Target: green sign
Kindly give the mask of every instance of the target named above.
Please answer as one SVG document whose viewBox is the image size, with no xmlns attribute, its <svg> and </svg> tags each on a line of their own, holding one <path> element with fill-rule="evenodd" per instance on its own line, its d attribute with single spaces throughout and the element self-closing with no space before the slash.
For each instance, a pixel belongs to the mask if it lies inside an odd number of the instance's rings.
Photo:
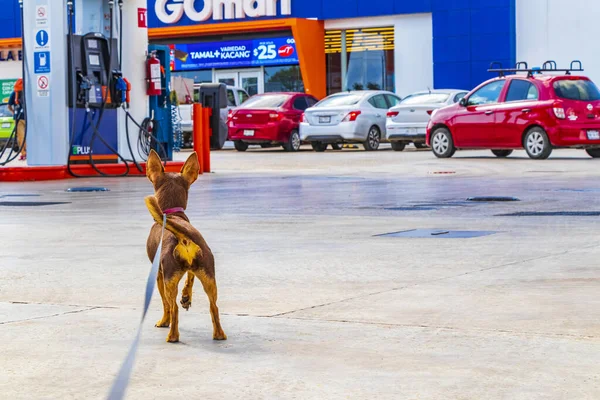
<svg viewBox="0 0 600 400">
<path fill-rule="evenodd" d="M 14 86 L 17 80 L 13 79 L 14 80 L 0 80 L 0 89 L 1 87 L 0 97 L 1 103 L 8 103 L 10 95 L 13 92 Z"/>
</svg>

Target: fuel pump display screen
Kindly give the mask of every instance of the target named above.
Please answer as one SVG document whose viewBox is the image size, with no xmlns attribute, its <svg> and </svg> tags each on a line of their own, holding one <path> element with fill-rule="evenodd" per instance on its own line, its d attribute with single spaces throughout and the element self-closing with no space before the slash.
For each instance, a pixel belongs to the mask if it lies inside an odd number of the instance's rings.
<svg viewBox="0 0 600 400">
<path fill-rule="evenodd" d="M 98 48 L 98 44 L 97 40 L 88 40 L 88 47 L 91 49 L 96 49 Z"/>
<path fill-rule="evenodd" d="M 99 55 L 95 54 L 90 54 L 89 57 L 89 64 L 95 66 L 100 66 L 100 62 Z"/>
</svg>

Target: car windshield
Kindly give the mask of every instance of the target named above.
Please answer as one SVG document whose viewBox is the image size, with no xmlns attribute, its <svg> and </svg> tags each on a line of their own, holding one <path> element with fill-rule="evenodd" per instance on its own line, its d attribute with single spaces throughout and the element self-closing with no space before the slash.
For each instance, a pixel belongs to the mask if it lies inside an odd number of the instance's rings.
<svg viewBox="0 0 600 400">
<path fill-rule="evenodd" d="M 12 115 L 10 111 L 8 109 L 8 105 L 6 104 L 0 104 L 0 118 L 7 117 L 12 117 Z"/>
<path fill-rule="evenodd" d="M 440 103 L 444 103 L 449 99 L 450 94 L 446 93 L 424 93 L 422 94 L 414 94 L 409 96 L 402 100 L 400 104 L 410 105 L 413 104 L 425 104 Z"/>
<path fill-rule="evenodd" d="M 265 95 L 261 96 L 256 96 L 249 99 L 243 103 L 242 107 L 247 108 L 277 108 L 282 106 L 290 97 L 289 95 Z"/>
<path fill-rule="evenodd" d="M 363 95 L 349 93 L 347 94 L 340 94 L 334 95 L 324 99 L 316 105 L 316 107 L 337 106 L 345 106 L 354 105 L 358 103 L 363 97 Z"/>
<path fill-rule="evenodd" d="M 597 86 L 592 82 L 585 79 L 571 80 L 562 79 L 564 80 L 558 80 L 554 82 L 553 86 L 557 96 L 566 99 L 572 100 L 591 101 L 600 100 L 600 92 Z"/>
</svg>

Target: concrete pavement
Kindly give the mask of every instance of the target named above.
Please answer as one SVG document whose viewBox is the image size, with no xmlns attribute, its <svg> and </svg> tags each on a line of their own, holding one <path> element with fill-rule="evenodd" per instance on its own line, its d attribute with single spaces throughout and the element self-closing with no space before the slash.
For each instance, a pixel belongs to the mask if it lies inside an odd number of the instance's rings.
<svg viewBox="0 0 600 400">
<path fill-rule="evenodd" d="M 192 309 L 180 312 L 181 344 L 165 343 L 167 331 L 152 327 L 162 312 L 158 292 L 153 298 L 127 399 L 595 399 L 600 397 L 600 328 L 598 216 L 509 216 L 522 211 L 600 211 L 598 164 L 582 151 L 556 151 L 548 161 L 531 161 L 521 151 L 503 161 L 486 152 L 460 152 L 451 160 L 437 160 L 429 151 L 341 151 L 288 153 L 256 150 L 241 154 L 233 151 L 213 152 L 213 174 L 202 176 L 192 188 L 188 213 L 215 253 L 222 323 L 229 341 L 213 342 L 208 303 L 200 285 L 195 286 Z M 145 241 L 151 221 L 142 199 L 153 190 L 145 178 L 124 178 L 12 184 L 0 182 L 0 201 L 58 201 L 65 205 L 1 207 L 2 257 L 0 272 L 0 391 L 6 399 L 103 399 L 136 331 L 149 263 L 145 254 Z M 382 237 L 378 234 L 422 228 L 493 231 L 494 235 L 469 239 Z M 485 195 L 517 196 L 521 201 L 506 203 L 468 203 L 466 197 Z M 66 193 L 68 186 L 106 186 L 111 192 Z"/>
</svg>

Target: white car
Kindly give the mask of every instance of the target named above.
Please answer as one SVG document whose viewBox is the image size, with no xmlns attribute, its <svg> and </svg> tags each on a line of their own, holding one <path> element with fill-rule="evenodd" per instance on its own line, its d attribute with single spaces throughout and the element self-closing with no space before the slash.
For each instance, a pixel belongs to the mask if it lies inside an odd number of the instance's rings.
<svg viewBox="0 0 600 400">
<path fill-rule="evenodd" d="M 227 91 L 228 107 L 220 111 L 221 122 L 225 129 L 227 129 L 227 120 L 228 114 L 232 109 L 240 106 L 243 102 L 249 98 L 248 93 L 242 88 L 227 86 Z M 193 104 L 179 104 L 179 112 L 181 120 L 181 126 L 184 138 L 184 147 L 191 147 L 192 145 L 193 122 L 192 113 Z M 199 95 L 199 84 L 196 84 L 194 90 L 194 101 L 198 101 Z"/>
<path fill-rule="evenodd" d="M 338 148 L 340 143 L 362 143 L 366 151 L 378 150 L 381 140 L 385 140 L 386 128 L 386 114 L 389 108 L 399 103 L 401 99 L 393 93 L 386 91 L 350 91 L 330 95 L 305 111 L 300 124 L 300 134 L 302 142 L 310 142 L 314 150 L 320 152 L 325 151 L 329 143 Z"/>
<path fill-rule="evenodd" d="M 387 112 L 386 131 L 386 139 L 391 142 L 393 150 L 398 151 L 404 150 L 405 146 L 412 142 L 416 148 L 422 148 L 426 147 L 426 128 L 431 116 L 438 109 L 456 103 L 463 97 L 468 94 L 468 90 L 432 90 L 414 93 L 404 98 L 399 105 L 393 107 Z"/>
</svg>

